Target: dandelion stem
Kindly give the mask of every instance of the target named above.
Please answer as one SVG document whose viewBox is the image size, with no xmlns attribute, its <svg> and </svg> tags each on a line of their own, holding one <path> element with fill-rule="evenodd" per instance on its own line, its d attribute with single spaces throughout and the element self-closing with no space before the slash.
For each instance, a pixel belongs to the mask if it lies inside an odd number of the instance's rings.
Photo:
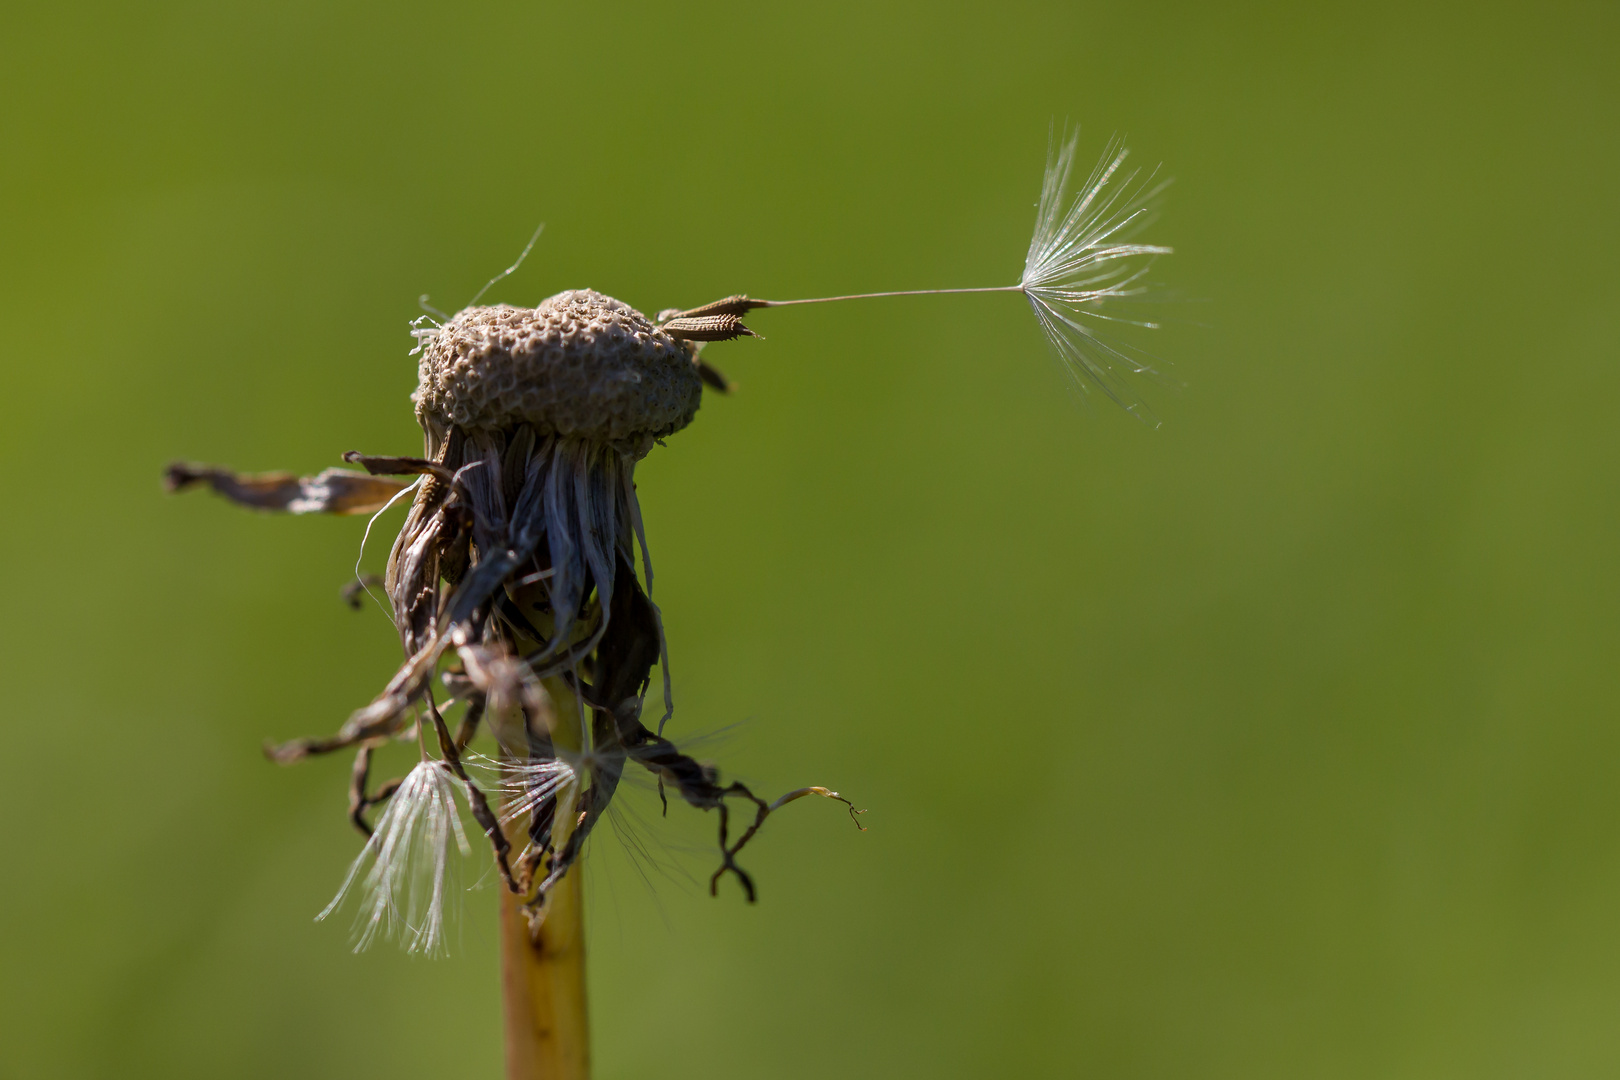
<svg viewBox="0 0 1620 1080">
<path fill-rule="evenodd" d="M 774 307 L 833 302 L 858 299 L 904 296 L 1023 291 L 1023 284 L 1003 286 L 887 291 L 816 298 L 783 300 L 750 299 L 749 304 L 759 307 Z"/>
<path fill-rule="evenodd" d="M 521 896 L 501 890 L 502 977 L 507 1080 L 589 1080 L 590 1064 L 585 987 L 582 861 L 576 862 L 551 890 L 543 923 L 533 930 Z M 561 678 L 544 680 L 553 702 L 557 721 L 551 736 L 560 751 L 578 753 L 583 747 L 584 732 L 578 702 Z M 575 799 L 558 799 L 556 850 L 567 842 L 566 824 L 575 818 Z M 521 834 L 510 839 L 521 846 L 526 837 Z"/>
</svg>

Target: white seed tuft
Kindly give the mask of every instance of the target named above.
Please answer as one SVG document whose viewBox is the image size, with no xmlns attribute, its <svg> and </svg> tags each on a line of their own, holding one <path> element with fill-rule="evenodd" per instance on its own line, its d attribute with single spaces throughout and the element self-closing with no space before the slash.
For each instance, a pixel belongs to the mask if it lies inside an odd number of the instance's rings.
<svg viewBox="0 0 1620 1080">
<path fill-rule="evenodd" d="M 363 950 L 379 936 L 397 937 L 409 952 L 436 955 L 443 951 L 444 901 L 451 868 L 449 847 L 452 836 L 464 857 L 470 850 L 457 811 L 454 794 L 458 781 L 442 762 L 427 760 L 414 767 L 393 794 L 370 839 L 352 865 L 337 895 L 316 918 L 324 919 L 340 906 L 364 868 L 368 868 L 359 884 L 363 899 L 355 923 L 355 952 Z"/>
<path fill-rule="evenodd" d="M 1139 170 L 1122 171 L 1128 152 L 1119 139 L 1112 139 L 1084 185 L 1065 205 L 1079 133 L 1077 128 L 1060 143 L 1051 143 L 1035 228 L 1020 283 L 1052 347 L 1079 390 L 1096 389 L 1143 420 L 1157 424 L 1129 381 L 1129 376 L 1157 374 L 1147 360 L 1122 345 L 1102 339 L 1086 320 L 1126 322 L 1151 328 L 1154 324 L 1118 318 L 1100 310 L 1105 302 L 1140 295 L 1144 290 L 1141 282 L 1156 257 L 1173 251 L 1168 247 L 1134 242 L 1134 238 L 1154 220 L 1153 202 L 1169 183 L 1157 180 L 1157 168 L 1143 177 Z"/>
</svg>

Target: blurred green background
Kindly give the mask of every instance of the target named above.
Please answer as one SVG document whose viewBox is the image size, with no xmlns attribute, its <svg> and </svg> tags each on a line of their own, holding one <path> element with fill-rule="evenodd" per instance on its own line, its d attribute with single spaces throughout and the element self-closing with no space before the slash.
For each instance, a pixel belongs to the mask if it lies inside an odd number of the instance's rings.
<svg viewBox="0 0 1620 1080">
<path fill-rule="evenodd" d="M 158 474 L 171 458 L 315 471 L 349 450 L 414 453 L 408 323 L 419 293 L 457 307 L 548 221 L 531 261 L 491 297 L 520 303 L 589 285 L 650 311 L 742 291 L 768 296 L 1014 281 L 1022 263 L 1050 122 L 1081 121 L 1086 158 L 1115 130 L 1177 178 L 1154 239 L 1178 248 L 1155 271 L 1183 300 L 1157 310 L 1172 325 L 1136 341 L 1172 361 L 1185 390 L 1146 388 L 1164 426 L 1153 432 L 1110 407 L 1076 408 L 1018 297 L 929 298 L 757 314 L 765 340 L 715 346 L 707 355 L 739 383 L 639 472 L 677 681 L 676 737 L 730 728 L 703 751 L 769 791 L 826 782 L 870 808 L 863 835 L 832 804 L 801 803 L 771 821 L 747 854 L 762 902 L 705 895 L 713 820 L 643 793 L 625 802 L 672 873 L 643 879 L 607 830 L 590 861 L 591 1008 L 599 1077 L 1599 1077 L 1620 1073 L 1620 817 L 1617 630 L 1620 72 L 1614 6 L 1179 5 L 362 5 L 294 3 L 10 6 L 0 42 L 0 309 L 4 314 L 6 778 L 0 785 L 0 1077 L 497 1076 L 500 1056 L 491 881 L 466 894 L 457 956 L 442 963 L 347 950 L 346 925 L 312 923 L 359 846 L 344 818 L 347 760 L 268 766 L 259 740 L 329 731 L 384 683 L 398 657 L 386 620 L 340 604 L 364 520 L 257 517 L 202 494 L 165 498 Z"/>
</svg>

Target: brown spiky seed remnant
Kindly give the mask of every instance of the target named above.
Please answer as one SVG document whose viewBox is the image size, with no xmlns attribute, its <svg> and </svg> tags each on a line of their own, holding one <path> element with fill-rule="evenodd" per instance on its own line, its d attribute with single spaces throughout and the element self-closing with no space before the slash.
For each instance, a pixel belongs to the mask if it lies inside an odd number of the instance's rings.
<svg viewBox="0 0 1620 1080">
<path fill-rule="evenodd" d="M 643 457 L 654 441 L 689 425 L 701 401 L 702 382 L 686 348 L 632 307 L 590 289 L 560 292 L 532 309 L 504 305 L 466 308 L 433 334 L 424 347 L 419 367 L 420 385 L 414 397 L 418 417 L 424 427 L 500 430 L 522 423 L 532 424 L 538 434 L 580 438 Z"/>
<path fill-rule="evenodd" d="M 745 336 L 758 336 L 735 315 L 725 314 L 707 316 L 674 318 L 662 324 L 662 329 L 673 337 L 683 340 L 698 342 L 728 341 Z"/>
</svg>

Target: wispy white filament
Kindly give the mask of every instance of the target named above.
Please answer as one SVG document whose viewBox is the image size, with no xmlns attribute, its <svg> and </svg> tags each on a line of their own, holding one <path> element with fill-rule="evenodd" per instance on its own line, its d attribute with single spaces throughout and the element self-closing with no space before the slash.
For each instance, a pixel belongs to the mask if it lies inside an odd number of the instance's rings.
<svg viewBox="0 0 1620 1080">
<path fill-rule="evenodd" d="M 368 587 L 361 573 L 361 565 L 370 533 L 377 520 L 395 504 L 409 493 L 415 491 L 422 483 L 425 478 L 420 476 L 389 499 L 368 521 L 362 537 L 359 551 L 354 569 L 355 579 L 385 614 L 389 611 Z"/>
<path fill-rule="evenodd" d="M 442 951 L 445 895 L 450 869 L 450 843 L 452 836 L 463 856 L 470 850 L 458 816 L 454 792 L 458 782 L 444 763 L 431 760 L 421 762 L 404 778 L 332 902 L 316 918 L 322 920 L 338 908 L 358 879 L 362 900 L 355 924 L 355 952 L 367 948 L 379 935 L 398 938 L 410 953 L 435 954 Z"/>
<path fill-rule="evenodd" d="M 501 824 L 506 825 L 524 817 L 543 805 L 576 780 L 576 770 L 563 760 L 546 760 L 517 764 L 509 762 L 502 766 L 506 773 L 499 785 L 504 797 L 499 817 Z"/>
<path fill-rule="evenodd" d="M 571 786 L 577 783 L 579 772 L 566 761 L 552 759 L 519 763 L 508 761 L 501 766 L 502 772 L 499 788 L 502 793 L 502 804 L 498 817 L 503 826 L 526 819 L 563 794 Z M 526 845 L 522 855 L 527 856 L 533 843 Z"/>
<path fill-rule="evenodd" d="M 1085 320 L 1127 321 L 1099 310 L 1104 302 L 1142 293 L 1141 282 L 1156 256 L 1173 251 L 1168 247 L 1133 242 L 1154 217 L 1151 204 L 1168 182 L 1155 183 L 1156 169 L 1143 178 L 1138 170 L 1123 171 L 1128 152 L 1118 139 L 1111 141 L 1083 187 L 1069 198 L 1070 180 L 1079 133 L 1077 128 L 1059 144 L 1054 140 L 1049 152 L 1035 228 L 1020 284 L 1055 352 L 1080 390 L 1096 387 L 1121 406 L 1152 423 L 1151 415 L 1124 376 L 1154 373 L 1149 363 L 1098 337 Z"/>
</svg>

